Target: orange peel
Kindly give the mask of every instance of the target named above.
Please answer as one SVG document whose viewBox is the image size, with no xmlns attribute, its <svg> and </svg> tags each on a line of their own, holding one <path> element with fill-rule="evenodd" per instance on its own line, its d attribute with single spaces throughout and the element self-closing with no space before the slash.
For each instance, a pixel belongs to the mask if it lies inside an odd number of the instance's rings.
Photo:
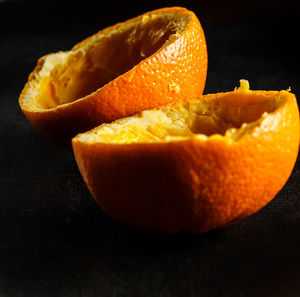
<svg viewBox="0 0 300 297">
<path fill-rule="evenodd" d="M 76 136 L 72 141 L 75 157 L 80 171 L 91 193 L 101 208 L 115 219 L 129 226 L 140 230 L 171 233 L 183 230 L 194 233 L 199 233 L 226 226 L 238 221 L 256 212 L 269 202 L 285 184 L 291 173 L 297 157 L 299 146 L 299 112 L 295 95 L 288 91 L 251 91 L 247 81 L 241 79 L 241 86 L 231 92 L 211 94 L 145 111 L 139 114 L 97 127 L 90 131 Z"/>
</svg>

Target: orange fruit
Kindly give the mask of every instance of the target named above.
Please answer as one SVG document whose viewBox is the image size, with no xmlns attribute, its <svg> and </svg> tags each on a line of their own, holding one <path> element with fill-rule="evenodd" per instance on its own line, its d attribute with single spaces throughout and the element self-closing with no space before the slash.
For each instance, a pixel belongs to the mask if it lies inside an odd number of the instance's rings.
<svg viewBox="0 0 300 297">
<path fill-rule="evenodd" d="M 182 230 L 197 233 L 226 226 L 242 219 L 256 212 L 270 201 L 286 183 L 296 161 L 299 145 L 299 113 L 295 95 L 287 91 L 250 91 L 248 82 L 241 79 L 241 87 L 231 92 L 204 95 L 199 98 L 178 102 L 143 112 L 139 114 L 97 127 L 90 131 L 76 136 L 72 141 L 75 157 L 82 176 L 93 196 L 103 210 L 117 220 L 131 227 L 146 231 L 175 232 Z"/>
<path fill-rule="evenodd" d="M 74 46 L 70 51 L 51 54 L 42 57 L 34 70 L 30 75 L 20 97 L 19 102 L 22 111 L 33 125 L 45 134 L 60 142 L 69 142 L 77 133 L 86 131 L 106 122 L 110 122 L 119 118 L 129 116 L 146 109 L 150 109 L 160 105 L 202 94 L 206 80 L 207 66 L 207 51 L 204 33 L 199 21 L 194 13 L 184 8 L 178 7 L 172 7 L 152 11 L 102 30 Z"/>
</svg>

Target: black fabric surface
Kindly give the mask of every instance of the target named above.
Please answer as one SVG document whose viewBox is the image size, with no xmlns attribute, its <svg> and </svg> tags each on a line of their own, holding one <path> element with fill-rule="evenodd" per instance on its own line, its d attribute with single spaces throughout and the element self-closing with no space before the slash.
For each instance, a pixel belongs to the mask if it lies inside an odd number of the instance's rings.
<svg viewBox="0 0 300 297">
<path fill-rule="evenodd" d="M 24 117 L 18 106 L 18 97 L 38 58 L 47 53 L 71 48 L 75 43 L 105 27 L 161 5 L 131 8 L 125 5 L 114 11 L 112 5 L 106 9 L 71 4 L 67 7 L 47 2 L 38 4 L 14 3 L 0 3 L 0 238 L 0 297 L 49 297 L 156 296 L 247 297 L 272 296 L 293 297 L 300 296 L 300 196 L 300 164 L 298 159 L 290 179 L 273 201 L 256 214 L 228 228 L 197 235 L 181 234 L 169 235 L 140 233 L 122 226 L 103 213 L 95 203 L 82 180 L 71 152 L 57 146 L 39 134 Z M 249 79 L 251 89 L 286 89 L 290 86 L 296 95 L 300 93 L 299 59 L 297 33 L 297 18 L 286 13 L 281 19 L 279 11 L 269 18 L 249 16 L 226 20 L 211 14 L 206 15 L 197 5 L 183 5 L 194 10 L 202 22 L 206 34 L 209 57 L 209 67 L 205 93 L 231 90 L 238 85 L 240 78 Z"/>
</svg>

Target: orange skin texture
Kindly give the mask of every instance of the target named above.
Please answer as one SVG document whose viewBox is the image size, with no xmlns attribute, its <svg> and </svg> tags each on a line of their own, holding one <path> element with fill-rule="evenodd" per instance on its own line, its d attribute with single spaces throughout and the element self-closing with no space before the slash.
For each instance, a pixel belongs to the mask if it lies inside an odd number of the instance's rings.
<svg viewBox="0 0 300 297">
<path fill-rule="evenodd" d="M 199 21 L 194 13 L 184 8 L 178 7 L 158 9 L 150 14 L 170 13 L 189 15 L 190 19 L 185 30 L 166 46 L 161 48 L 152 55 L 140 62 L 130 70 L 116 78 L 94 92 L 80 100 L 75 101 L 52 108 L 39 111 L 27 110 L 22 105 L 23 94 L 27 92 L 28 86 L 42 66 L 46 56 L 40 59 L 37 66 L 29 78 L 28 82 L 25 86 L 19 100 L 22 111 L 31 123 L 44 134 L 61 143 L 69 143 L 70 139 L 80 132 L 86 131 L 104 123 L 135 114 L 143 110 L 152 108 L 172 102 L 201 95 L 204 89 L 207 71 L 207 51 L 204 33 Z M 106 34 L 124 24 L 132 22 L 144 16 L 142 15 L 125 22 L 107 28 L 95 34 Z M 92 36 L 73 47 L 76 49 L 93 37 Z M 171 88 L 174 83 L 179 87 Z"/>
<path fill-rule="evenodd" d="M 182 230 L 193 233 L 200 233 L 232 224 L 256 212 L 269 202 L 285 184 L 291 173 L 297 157 L 299 146 L 299 113 L 295 96 L 283 90 L 289 101 L 265 118 L 260 120 L 256 127 L 232 144 L 228 144 L 224 139 L 211 137 L 206 140 L 190 137 L 185 140 L 157 143 L 112 144 L 108 143 L 85 143 L 73 139 L 73 149 L 79 169 L 91 193 L 101 208 L 115 219 L 133 228 L 145 231 L 173 233 Z M 268 91 L 269 95 L 279 95 L 277 91 Z"/>
</svg>

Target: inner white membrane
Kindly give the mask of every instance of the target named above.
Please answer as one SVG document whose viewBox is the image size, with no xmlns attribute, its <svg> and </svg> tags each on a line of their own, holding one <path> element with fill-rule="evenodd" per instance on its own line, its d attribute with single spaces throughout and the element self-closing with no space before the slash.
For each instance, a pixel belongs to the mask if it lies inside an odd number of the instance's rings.
<svg viewBox="0 0 300 297">
<path fill-rule="evenodd" d="M 85 97 L 131 69 L 140 62 L 153 54 L 179 36 L 186 26 L 189 21 L 190 16 L 187 14 L 181 14 L 161 13 L 145 15 L 131 22 L 121 24 L 113 29 L 95 35 L 85 40 L 77 45 L 70 51 L 51 54 L 43 58 L 40 69 L 36 71 L 23 98 L 23 106 L 29 109 L 44 110 L 54 108 L 60 105 L 72 102 Z"/>
<path fill-rule="evenodd" d="M 243 135 L 256 126 L 258 121 L 266 117 L 270 113 L 274 112 L 280 105 L 284 103 L 284 99 L 279 95 L 275 98 L 266 94 L 256 95 L 254 92 L 245 96 L 243 92 L 236 92 L 226 93 L 216 98 L 209 96 L 204 97 L 161 107 L 156 109 L 144 111 L 138 115 L 118 120 L 109 124 L 104 124 L 86 133 L 81 134 L 77 136 L 77 140 L 93 143 L 95 142 L 110 143 L 159 142 L 179 140 L 183 140 L 189 137 L 196 136 L 204 139 L 211 136 L 216 135 L 230 139 L 234 141 L 238 139 Z"/>
</svg>

